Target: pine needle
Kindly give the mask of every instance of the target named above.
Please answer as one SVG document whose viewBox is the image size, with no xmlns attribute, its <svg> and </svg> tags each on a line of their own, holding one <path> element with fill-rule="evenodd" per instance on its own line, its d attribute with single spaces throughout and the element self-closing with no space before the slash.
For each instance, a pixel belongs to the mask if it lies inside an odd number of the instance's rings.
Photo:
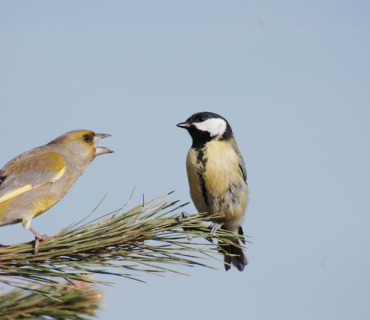
<svg viewBox="0 0 370 320">
<path fill-rule="evenodd" d="M 99 304 L 102 299 L 102 292 L 87 283 L 82 282 L 74 282 L 73 285 L 80 290 L 72 290 L 66 286 L 60 285 L 52 287 L 45 285 L 39 286 L 29 285 L 25 291 L 23 288 L 14 289 L 0 295 L 0 311 L 2 320 L 27 319 L 50 319 L 67 320 L 71 319 L 86 320 L 97 316 L 95 312 L 100 309 Z"/>
<path fill-rule="evenodd" d="M 34 255 L 33 242 L 23 243 L 0 247 L 0 282 L 17 287 L 21 286 L 16 279 L 31 283 L 41 285 L 45 295 L 54 295 L 59 287 L 61 283 L 68 282 L 64 286 L 74 288 L 75 281 L 90 283 L 107 283 L 95 278 L 94 275 L 101 274 L 124 277 L 141 281 L 139 277 L 145 274 L 159 275 L 166 272 L 185 273 L 179 266 L 199 266 L 212 268 L 205 259 L 213 258 L 219 260 L 220 255 L 216 244 L 203 239 L 216 239 L 223 243 L 230 243 L 235 234 L 224 230 L 217 231 L 217 235 L 211 234 L 209 229 L 204 222 L 210 219 L 201 214 L 195 214 L 185 219 L 179 219 L 180 209 L 185 205 L 178 205 L 178 201 L 170 202 L 165 202 L 166 194 L 146 202 L 143 196 L 143 202 L 123 213 L 123 207 L 87 222 L 88 217 L 41 242 L 38 253 Z M 23 285 L 22 289 L 32 288 Z M 193 240 L 189 241 L 190 236 Z"/>
</svg>

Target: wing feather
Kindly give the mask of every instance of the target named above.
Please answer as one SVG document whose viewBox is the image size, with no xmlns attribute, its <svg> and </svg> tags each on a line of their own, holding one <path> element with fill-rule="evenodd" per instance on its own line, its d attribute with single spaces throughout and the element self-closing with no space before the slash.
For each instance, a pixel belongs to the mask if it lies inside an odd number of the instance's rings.
<svg viewBox="0 0 370 320">
<path fill-rule="evenodd" d="M 233 146 L 235 151 L 237 154 L 239 158 L 239 167 L 244 180 L 246 183 L 247 185 L 247 175 L 246 166 L 242 155 L 236 143 L 235 139 L 232 139 L 231 142 Z"/>
<path fill-rule="evenodd" d="M 54 151 L 46 150 L 41 147 L 24 153 L 15 158 L 8 163 L 4 167 L 0 172 L 0 203 L 10 200 L 24 193 L 48 183 L 52 183 L 60 179 L 63 175 L 66 169 L 66 163 L 62 156 Z"/>
</svg>

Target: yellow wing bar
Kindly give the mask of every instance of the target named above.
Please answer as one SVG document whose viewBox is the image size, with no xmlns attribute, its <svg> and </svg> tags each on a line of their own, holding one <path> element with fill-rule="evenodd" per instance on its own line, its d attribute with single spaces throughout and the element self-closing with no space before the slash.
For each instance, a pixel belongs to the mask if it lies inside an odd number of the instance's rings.
<svg viewBox="0 0 370 320">
<path fill-rule="evenodd" d="M 48 183 L 53 183 L 60 179 L 63 175 L 65 172 L 66 168 L 64 167 L 58 172 L 53 176 L 53 178 L 37 185 L 33 186 L 30 184 L 21 187 L 12 191 L 0 198 L 0 203 L 10 200 L 32 189 L 40 187 Z"/>
<path fill-rule="evenodd" d="M 9 193 L 0 198 L 0 203 L 10 200 L 32 189 L 34 187 L 30 184 L 25 186 L 24 186 L 12 191 L 12 192 Z"/>
</svg>

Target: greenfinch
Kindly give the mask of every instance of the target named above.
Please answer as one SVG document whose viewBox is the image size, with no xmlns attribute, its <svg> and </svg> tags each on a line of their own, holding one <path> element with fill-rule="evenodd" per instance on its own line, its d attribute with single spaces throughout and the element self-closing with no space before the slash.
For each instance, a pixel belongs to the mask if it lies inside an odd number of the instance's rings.
<svg viewBox="0 0 370 320">
<path fill-rule="evenodd" d="M 99 155 L 114 152 L 108 148 L 95 146 L 97 141 L 111 135 L 95 133 L 89 130 L 74 130 L 60 136 L 49 143 L 18 155 L 6 164 L 0 171 L 0 227 L 22 222 L 24 228 L 29 230 L 35 235 L 35 253 L 38 249 L 39 241 L 46 237 L 39 234 L 31 227 L 31 220 L 51 208 L 65 196 L 71 187 L 84 172 L 88 165 Z"/>
</svg>

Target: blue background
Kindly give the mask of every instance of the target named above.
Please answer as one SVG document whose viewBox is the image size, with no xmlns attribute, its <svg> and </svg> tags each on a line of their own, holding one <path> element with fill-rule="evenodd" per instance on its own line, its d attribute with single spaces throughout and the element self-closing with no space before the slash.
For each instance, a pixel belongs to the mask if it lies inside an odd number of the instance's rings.
<svg viewBox="0 0 370 320">
<path fill-rule="evenodd" d="M 147 284 L 114 278 L 105 279 L 116 282 L 113 287 L 105 287 L 104 309 L 100 314 L 102 319 L 156 320 L 189 319 L 369 319 L 370 315 L 370 234 L 370 174 L 369 127 L 370 105 L 370 3 L 366 1 L 130 1 L 0 1 L 0 166 L 21 152 L 48 142 L 66 131 L 83 128 L 114 135 L 100 144 L 114 149 L 117 153 L 97 158 L 66 197 L 57 206 L 32 222 L 38 232 L 52 234 L 89 213 L 108 191 L 108 197 L 98 211 L 103 214 L 123 205 L 136 185 L 134 204 L 139 203 L 144 192 L 147 199 L 176 189 L 170 200 L 190 201 L 185 168 L 185 157 L 191 142 L 189 135 L 174 126 L 195 112 L 207 110 L 221 114 L 230 122 L 247 165 L 251 198 L 244 227 L 246 234 L 253 237 L 247 253 L 251 263 L 242 274 L 233 269 L 226 274 L 221 264 L 210 261 L 219 271 L 198 268 L 184 269 L 191 277 L 170 274 L 163 278 L 146 276 Z M 0 242 L 7 244 L 32 240 L 31 234 L 17 225 L 0 229 Z M 186 211 L 196 212 L 191 203 Z"/>
</svg>

